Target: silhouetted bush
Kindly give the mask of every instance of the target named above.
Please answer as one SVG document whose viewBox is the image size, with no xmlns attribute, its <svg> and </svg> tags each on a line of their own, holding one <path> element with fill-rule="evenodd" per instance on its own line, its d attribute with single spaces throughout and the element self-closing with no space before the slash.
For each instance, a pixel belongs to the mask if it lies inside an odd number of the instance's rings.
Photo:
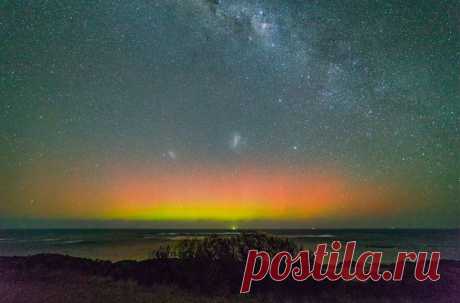
<svg viewBox="0 0 460 303">
<path fill-rule="evenodd" d="M 186 239 L 177 241 L 172 248 L 169 245 L 165 247 L 161 247 L 152 254 L 153 258 L 159 259 L 172 258 L 177 258 L 187 260 L 191 259 L 217 261 L 215 260 L 230 261 L 244 261 L 249 250 L 254 249 L 266 251 L 273 255 L 280 251 L 287 251 L 294 255 L 298 252 L 298 247 L 288 239 L 257 232 L 244 232 L 238 235 L 224 236 L 212 235 L 203 239 Z"/>
</svg>

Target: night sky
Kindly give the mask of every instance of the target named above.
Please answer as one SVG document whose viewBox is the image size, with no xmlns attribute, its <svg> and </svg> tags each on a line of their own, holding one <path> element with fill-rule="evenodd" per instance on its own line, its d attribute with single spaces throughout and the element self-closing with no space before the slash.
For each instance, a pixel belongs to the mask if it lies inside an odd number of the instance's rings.
<svg viewBox="0 0 460 303">
<path fill-rule="evenodd" d="M 186 0 L 174 1 L 0 1 L 0 223 L 6 227 L 50 226 L 199 227 L 459 227 L 460 205 L 460 2 L 454 1 L 271 1 Z"/>
</svg>

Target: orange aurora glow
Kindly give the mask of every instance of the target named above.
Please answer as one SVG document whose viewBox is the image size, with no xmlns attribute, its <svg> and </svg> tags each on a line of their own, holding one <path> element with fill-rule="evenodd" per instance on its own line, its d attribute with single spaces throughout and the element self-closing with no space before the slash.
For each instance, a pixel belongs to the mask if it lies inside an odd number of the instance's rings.
<svg viewBox="0 0 460 303">
<path fill-rule="evenodd" d="M 281 169 L 271 170 L 248 168 L 237 171 L 226 169 L 200 169 L 195 170 L 162 172 L 155 174 L 130 175 L 122 172 L 112 184 L 111 195 L 113 210 L 106 213 L 107 217 L 116 218 L 167 220 L 222 220 L 303 219 L 328 216 L 383 215 L 389 212 L 394 193 L 376 185 L 368 184 L 358 184 L 337 173 L 320 171 L 316 169 L 301 172 L 290 169 Z"/>
<path fill-rule="evenodd" d="M 390 215 L 394 210 L 393 202 L 397 201 L 399 211 L 403 210 L 400 191 L 393 186 L 357 182 L 336 171 L 320 169 L 298 170 L 284 168 L 272 169 L 240 167 L 237 171 L 227 167 L 213 168 L 200 168 L 185 169 L 169 168 L 157 169 L 118 169 L 92 182 L 80 176 L 65 179 L 42 178 L 31 194 L 43 204 L 32 215 L 44 217 L 99 219 L 144 220 L 160 221 L 173 220 L 183 221 L 204 220 L 229 221 L 268 220 L 296 220 L 324 218 L 341 218 Z M 61 184 L 56 188 L 53 184 Z"/>
</svg>

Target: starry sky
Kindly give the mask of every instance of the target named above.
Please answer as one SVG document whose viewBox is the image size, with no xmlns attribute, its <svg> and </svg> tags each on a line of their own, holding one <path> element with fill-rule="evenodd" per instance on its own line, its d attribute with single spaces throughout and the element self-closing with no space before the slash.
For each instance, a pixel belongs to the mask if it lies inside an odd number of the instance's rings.
<svg viewBox="0 0 460 303">
<path fill-rule="evenodd" d="M 242 1 L 218 0 L 17 1 L 0 1 L 0 222 L 0 226 L 26 227 L 30 226 L 219 227 L 459 227 L 460 205 L 460 5 L 458 1 Z"/>
</svg>

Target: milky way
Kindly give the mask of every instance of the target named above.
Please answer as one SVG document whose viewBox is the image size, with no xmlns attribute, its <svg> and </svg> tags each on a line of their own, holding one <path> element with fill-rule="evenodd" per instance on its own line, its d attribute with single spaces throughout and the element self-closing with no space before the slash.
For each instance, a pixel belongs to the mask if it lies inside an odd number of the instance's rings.
<svg viewBox="0 0 460 303">
<path fill-rule="evenodd" d="M 285 226 L 294 222 L 300 226 L 457 227 L 460 213 L 460 79 L 460 6 L 457 1 L 432 2 L 290 1 L 226 1 L 222 0 L 134 1 L 63 3 L 59 1 L 4 2 L 0 7 L 0 217 L 14 226 L 35 218 L 45 225 L 52 220 L 147 220 L 163 223 L 185 221 L 202 227 L 205 221 L 244 221 L 247 227 L 253 222 L 267 220 L 269 226 Z"/>
</svg>

